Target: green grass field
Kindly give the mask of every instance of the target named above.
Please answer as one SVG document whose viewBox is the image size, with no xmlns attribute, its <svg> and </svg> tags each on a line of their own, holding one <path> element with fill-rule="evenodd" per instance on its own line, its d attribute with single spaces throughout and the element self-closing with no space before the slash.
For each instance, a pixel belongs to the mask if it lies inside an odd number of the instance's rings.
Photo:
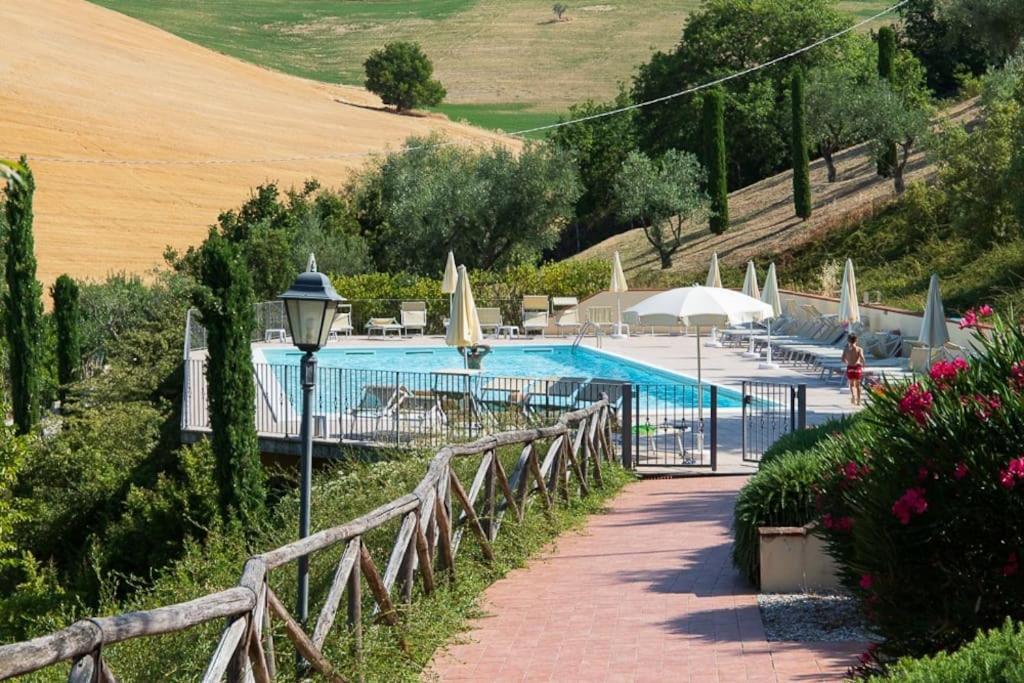
<svg viewBox="0 0 1024 683">
<path fill-rule="evenodd" d="M 591 0 L 593 4 L 571 4 L 565 21 L 554 22 L 551 0 L 98 0 L 94 2 L 157 26 L 203 46 L 286 73 L 327 82 L 362 85 L 364 60 L 370 51 L 393 39 L 417 40 L 435 63 L 435 73 L 448 89 L 447 103 L 437 109 L 456 119 L 509 132 L 554 122 L 569 105 L 588 99 L 610 99 L 654 50 L 669 49 L 678 41 L 686 16 L 701 0 Z M 859 19 L 888 6 L 886 0 L 841 0 L 839 7 Z"/>
</svg>

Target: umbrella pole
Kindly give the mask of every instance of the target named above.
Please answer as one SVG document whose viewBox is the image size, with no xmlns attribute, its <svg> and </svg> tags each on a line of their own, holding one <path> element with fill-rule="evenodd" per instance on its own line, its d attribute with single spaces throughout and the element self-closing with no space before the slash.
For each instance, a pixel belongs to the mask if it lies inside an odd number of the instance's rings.
<svg viewBox="0 0 1024 683">
<path fill-rule="evenodd" d="M 772 359 L 771 334 L 771 318 L 767 322 L 768 338 L 766 356 L 766 360 L 759 364 L 759 369 L 778 369 L 778 364 L 774 363 Z"/>
<path fill-rule="evenodd" d="M 704 421 L 703 412 L 702 366 L 701 363 L 701 327 L 697 324 L 697 362 L 698 382 L 697 386 L 698 402 L 698 418 L 697 448 L 703 458 Z"/>
<path fill-rule="evenodd" d="M 621 299 L 621 293 L 616 293 L 617 313 L 617 321 L 613 329 L 612 338 L 623 338 L 626 336 L 623 332 L 622 322 Z"/>
</svg>

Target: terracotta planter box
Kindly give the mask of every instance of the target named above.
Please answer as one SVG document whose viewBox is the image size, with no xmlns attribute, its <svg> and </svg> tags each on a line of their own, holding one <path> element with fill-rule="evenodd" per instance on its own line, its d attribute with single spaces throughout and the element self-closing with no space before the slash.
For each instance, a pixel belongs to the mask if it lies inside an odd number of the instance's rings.
<svg viewBox="0 0 1024 683">
<path fill-rule="evenodd" d="M 763 527 L 759 528 L 760 584 L 763 593 L 793 593 L 823 590 L 833 590 L 840 587 L 837 569 L 822 540 L 810 533 L 810 525 L 802 527 Z"/>
</svg>

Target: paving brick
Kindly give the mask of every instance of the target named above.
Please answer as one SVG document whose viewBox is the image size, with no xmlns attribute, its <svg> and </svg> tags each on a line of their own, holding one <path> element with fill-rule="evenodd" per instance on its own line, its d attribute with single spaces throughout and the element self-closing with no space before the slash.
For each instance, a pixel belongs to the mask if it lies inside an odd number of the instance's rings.
<svg viewBox="0 0 1024 683">
<path fill-rule="evenodd" d="M 731 517 L 735 496 L 745 477 L 648 480 L 632 484 L 613 501 L 607 514 L 592 517 L 582 532 L 562 537 L 545 555 L 488 588 L 482 605 L 488 616 L 477 620 L 463 642 L 438 653 L 429 667 L 440 681 L 635 681 L 744 682 L 841 680 L 865 646 L 858 643 L 766 643 L 755 594 L 730 565 Z"/>
</svg>

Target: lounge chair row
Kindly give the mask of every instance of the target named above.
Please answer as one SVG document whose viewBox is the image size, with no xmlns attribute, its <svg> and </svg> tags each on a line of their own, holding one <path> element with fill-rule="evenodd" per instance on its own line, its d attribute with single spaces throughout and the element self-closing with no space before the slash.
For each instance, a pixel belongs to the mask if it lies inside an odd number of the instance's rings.
<svg viewBox="0 0 1024 683">
<path fill-rule="evenodd" d="M 865 374 L 868 380 L 895 380 L 925 372 L 935 360 L 967 355 L 966 350 L 952 343 L 932 351 L 897 333 L 873 332 L 859 325 L 848 328 L 838 323 L 835 316 L 821 315 L 803 319 L 793 316 L 784 316 L 773 322 L 771 336 L 758 325 L 726 329 L 721 332 L 721 339 L 724 344 L 752 345 L 755 350 L 764 351 L 770 343 L 773 359 L 817 373 L 825 380 L 844 379 L 846 366 L 841 360 L 848 334 L 854 332 L 858 334 L 867 359 Z"/>
<path fill-rule="evenodd" d="M 591 405 L 604 395 L 608 396 L 614 415 L 622 404 L 622 385 L 617 381 L 577 377 L 552 378 L 544 380 L 530 380 L 515 378 L 473 378 L 468 382 L 464 376 L 450 376 L 438 374 L 438 383 L 433 389 L 413 391 L 401 384 L 368 384 L 363 387 L 359 403 L 348 411 L 348 425 L 346 436 L 369 440 L 407 442 L 420 438 L 444 435 L 449 429 L 471 431 L 503 422 L 511 415 L 514 419 L 532 423 L 549 411 L 567 412 Z"/>
</svg>

